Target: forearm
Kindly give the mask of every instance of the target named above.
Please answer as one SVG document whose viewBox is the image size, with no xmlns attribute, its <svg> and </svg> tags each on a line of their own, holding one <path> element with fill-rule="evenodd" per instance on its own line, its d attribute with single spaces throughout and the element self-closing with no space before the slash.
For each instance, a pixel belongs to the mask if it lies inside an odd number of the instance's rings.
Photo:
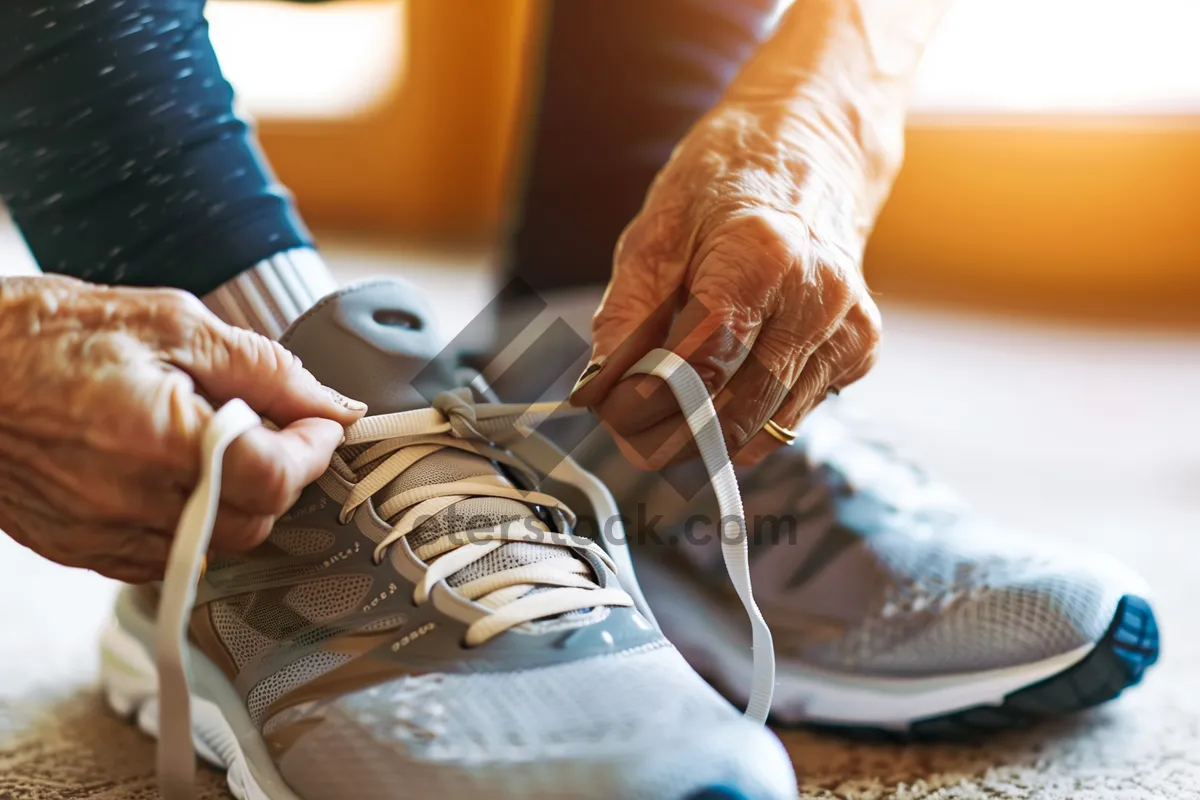
<svg viewBox="0 0 1200 800">
<path fill-rule="evenodd" d="M 728 102 L 772 110 L 782 119 L 780 135 L 790 139 L 816 159 L 832 159 L 860 184 L 856 187 L 868 227 L 886 197 L 903 156 L 903 129 L 912 84 L 923 51 L 952 0 L 797 0 L 781 20 L 773 36 L 746 63 L 725 94 Z"/>
<path fill-rule="evenodd" d="M 253 264 L 282 251 L 309 244 L 309 235 L 265 164 L 246 124 L 232 111 L 233 94 L 222 75 L 208 38 L 200 0 L 137 0 L 123 4 L 69 0 L 5 0 L 0 5 L 0 192 L 42 269 L 105 283 L 171 285 L 203 294 Z"/>
</svg>

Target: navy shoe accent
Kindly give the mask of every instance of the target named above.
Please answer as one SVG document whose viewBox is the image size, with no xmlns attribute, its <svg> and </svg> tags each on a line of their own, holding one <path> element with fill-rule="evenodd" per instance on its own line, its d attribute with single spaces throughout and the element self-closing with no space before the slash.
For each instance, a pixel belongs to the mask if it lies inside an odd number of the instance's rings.
<svg viewBox="0 0 1200 800">
<path fill-rule="evenodd" d="M 688 800 L 752 800 L 739 791 L 724 787 L 709 787 L 691 796 Z"/>
</svg>

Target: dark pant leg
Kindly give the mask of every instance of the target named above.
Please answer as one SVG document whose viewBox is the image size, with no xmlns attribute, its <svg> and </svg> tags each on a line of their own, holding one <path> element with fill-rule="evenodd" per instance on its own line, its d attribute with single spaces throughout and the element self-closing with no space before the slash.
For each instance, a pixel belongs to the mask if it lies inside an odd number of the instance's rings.
<svg viewBox="0 0 1200 800">
<path fill-rule="evenodd" d="M 523 210 L 510 253 L 511 272 L 536 290 L 604 283 L 609 279 L 613 247 L 621 231 L 639 209 L 651 181 L 689 127 L 714 104 L 740 64 L 767 33 L 779 0 L 557 0 L 553 6 L 543 74 L 544 85 L 525 187 Z"/>
<path fill-rule="evenodd" d="M 202 295 L 257 262 L 285 250 L 309 244 L 311 238 L 292 207 L 289 195 L 274 179 L 248 127 L 232 110 L 233 92 L 222 75 L 210 43 L 201 0 L 1 0 L 0 5 L 0 193 L 42 269 L 105 283 L 176 286 Z"/>
</svg>

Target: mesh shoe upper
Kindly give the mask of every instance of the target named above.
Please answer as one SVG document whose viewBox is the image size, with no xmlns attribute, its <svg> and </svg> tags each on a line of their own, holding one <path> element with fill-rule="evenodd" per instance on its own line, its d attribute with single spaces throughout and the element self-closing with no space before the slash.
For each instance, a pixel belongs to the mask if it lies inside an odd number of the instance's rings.
<svg viewBox="0 0 1200 800">
<path fill-rule="evenodd" d="M 1108 626 L 1121 595 L 1145 590 L 1139 579 L 1116 562 L 1099 554 L 1069 551 L 1002 531 L 976 516 L 943 487 L 878 446 L 853 438 L 829 401 L 806 419 L 797 445 L 777 451 L 754 468 L 738 470 L 751 534 L 752 574 L 759 602 L 775 634 L 779 655 L 812 666 L 862 675 L 927 676 L 1003 668 L 1047 659 L 1096 642 Z M 717 576 L 720 561 L 713 520 L 717 519 L 711 491 L 698 480 L 695 465 L 684 465 L 649 478 L 631 474 L 611 442 L 601 441 L 588 452 L 577 453 L 582 463 L 609 483 L 628 517 L 637 519 L 639 506 L 663 517 L 654 531 L 630 534 L 640 557 L 655 558 L 725 598 L 732 616 L 740 612 Z"/>
</svg>

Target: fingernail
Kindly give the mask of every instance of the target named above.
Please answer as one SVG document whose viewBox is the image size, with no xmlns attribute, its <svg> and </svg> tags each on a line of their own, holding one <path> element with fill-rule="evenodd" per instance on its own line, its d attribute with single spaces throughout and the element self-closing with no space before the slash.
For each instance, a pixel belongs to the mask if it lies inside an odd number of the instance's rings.
<svg viewBox="0 0 1200 800">
<path fill-rule="evenodd" d="M 577 380 L 570 393 L 572 397 L 594 379 L 604 366 L 604 359 L 599 359 L 589 362 Z"/>
<path fill-rule="evenodd" d="M 324 386 L 325 389 L 335 403 L 354 412 L 365 412 L 368 408 L 367 404 L 361 402 L 347 397 L 338 392 L 330 387 Z"/>
</svg>

